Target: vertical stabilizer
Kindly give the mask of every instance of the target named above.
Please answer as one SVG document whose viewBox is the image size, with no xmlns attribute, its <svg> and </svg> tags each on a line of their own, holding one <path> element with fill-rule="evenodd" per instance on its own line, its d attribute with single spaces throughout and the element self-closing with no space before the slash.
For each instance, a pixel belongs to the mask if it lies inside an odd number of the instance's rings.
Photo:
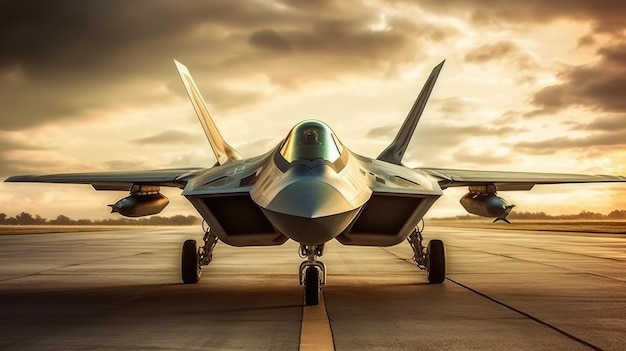
<svg viewBox="0 0 626 351">
<path fill-rule="evenodd" d="M 444 64 L 445 60 L 444 60 L 434 68 L 424 85 L 410 111 L 398 133 L 391 144 L 376 158 L 379 160 L 400 165 L 404 154 L 413 135 L 415 129 L 427 102 L 439 74 Z"/>
<path fill-rule="evenodd" d="M 186 90 L 213 150 L 218 164 L 223 164 L 241 159 L 241 155 L 225 142 L 213 120 L 203 99 L 187 67 L 175 60 L 174 60 Z"/>
</svg>

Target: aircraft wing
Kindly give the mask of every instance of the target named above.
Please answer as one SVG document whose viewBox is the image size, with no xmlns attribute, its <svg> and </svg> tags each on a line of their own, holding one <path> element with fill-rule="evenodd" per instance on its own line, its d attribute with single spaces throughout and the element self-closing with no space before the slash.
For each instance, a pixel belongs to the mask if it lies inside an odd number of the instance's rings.
<svg viewBox="0 0 626 351">
<path fill-rule="evenodd" d="M 129 191 L 134 184 L 175 187 L 183 189 L 188 180 L 197 172 L 204 168 L 181 168 L 179 169 L 171 169 L 140 171 L 113 172 L 74 173 L 62 174 L 40 175 L 21 175 L 9 177 L 5 182 L 28 182 L 51 183 L 82 184 L 90 184 L 96 190 L 110 190 Z"/>
<path fill-rule="evenodd" d="M 495 184 L 498 190 L 506 191 L 519 190 L 530 190 L 537 184 L 591 183 L 614 182 L 626 182 L 626 176 L 606 175 L 594 175 L 547 173 L 519 172 L 483 171 L 455 169 L 433 168 L 415 168 L 440 180 L 439 183 L 442 188 L 478 185 Z"/>
</svg>

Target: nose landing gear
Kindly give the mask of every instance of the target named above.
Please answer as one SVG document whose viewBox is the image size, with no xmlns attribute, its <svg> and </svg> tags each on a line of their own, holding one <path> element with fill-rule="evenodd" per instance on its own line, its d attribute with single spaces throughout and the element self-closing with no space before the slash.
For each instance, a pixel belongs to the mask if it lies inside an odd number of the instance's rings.
<svg viewBox="0 0 626 351">
<path fill-rule="evenodd" d="M 307 259 L 301 263 L 299 269 L 299 277 L 300 285 L 303 285 L 305 289 L 305 305 L 309 306 L 318 305 L 319 303 L 319 296 L 323 285 L 325 285 L 326 279 L 326 269 L 324 263 L 316 259 L 323 255 L 324 245 L 311 246 L 301 244 L 299 250 L 300 256 Z"/>
</svg>

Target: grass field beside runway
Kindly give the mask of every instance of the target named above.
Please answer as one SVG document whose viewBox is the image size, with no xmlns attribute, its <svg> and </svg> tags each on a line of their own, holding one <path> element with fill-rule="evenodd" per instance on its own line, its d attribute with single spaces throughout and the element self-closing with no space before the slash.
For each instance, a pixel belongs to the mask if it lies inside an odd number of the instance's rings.
<svg viewBox="0 0 626 351">
<path fill-rule="evenodd" d="M 31 234 L 41 234 L 64 233 L 87 232 L 112 231 L 119 230 L 133 230 L 150 229 L 155 227 L 149 226 L 102 226 L 94 225 L 90 226 L 74 225 L 0 225 L 0 235 Z"/>
<path fill-rule="evenodd" d="M 567 232 L 599 233 L 620 234 L 626 234 L 626 221 L 610 220 L 512 220 L 512 224 L 508 224 L 503 222 L 492 223 L 490 219 L 479 218 L 474 220 L 436 219 L 426 219 L 427 225 L 446 227 L 471 228 L 514 230 L 558 231 Z"/>
</svg>

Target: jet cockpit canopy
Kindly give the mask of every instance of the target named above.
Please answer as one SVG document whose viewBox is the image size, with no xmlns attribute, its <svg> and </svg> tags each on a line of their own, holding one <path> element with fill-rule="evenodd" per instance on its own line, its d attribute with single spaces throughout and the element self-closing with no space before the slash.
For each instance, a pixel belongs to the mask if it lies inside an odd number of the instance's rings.
<svg viewBox="0 0 626 351">
<path fill-rule="evenodd" d="M 279 153 L 290 163 L 300 159 L 312 160 L 321 159 L 326 160 L 332 163 L 339 159 L 343 151 L 343 147 L 336 138 L 330 127 L 320 121 L 312 120 L 307 120 L 296 125 L 289 133 Z"/>
</svg>

